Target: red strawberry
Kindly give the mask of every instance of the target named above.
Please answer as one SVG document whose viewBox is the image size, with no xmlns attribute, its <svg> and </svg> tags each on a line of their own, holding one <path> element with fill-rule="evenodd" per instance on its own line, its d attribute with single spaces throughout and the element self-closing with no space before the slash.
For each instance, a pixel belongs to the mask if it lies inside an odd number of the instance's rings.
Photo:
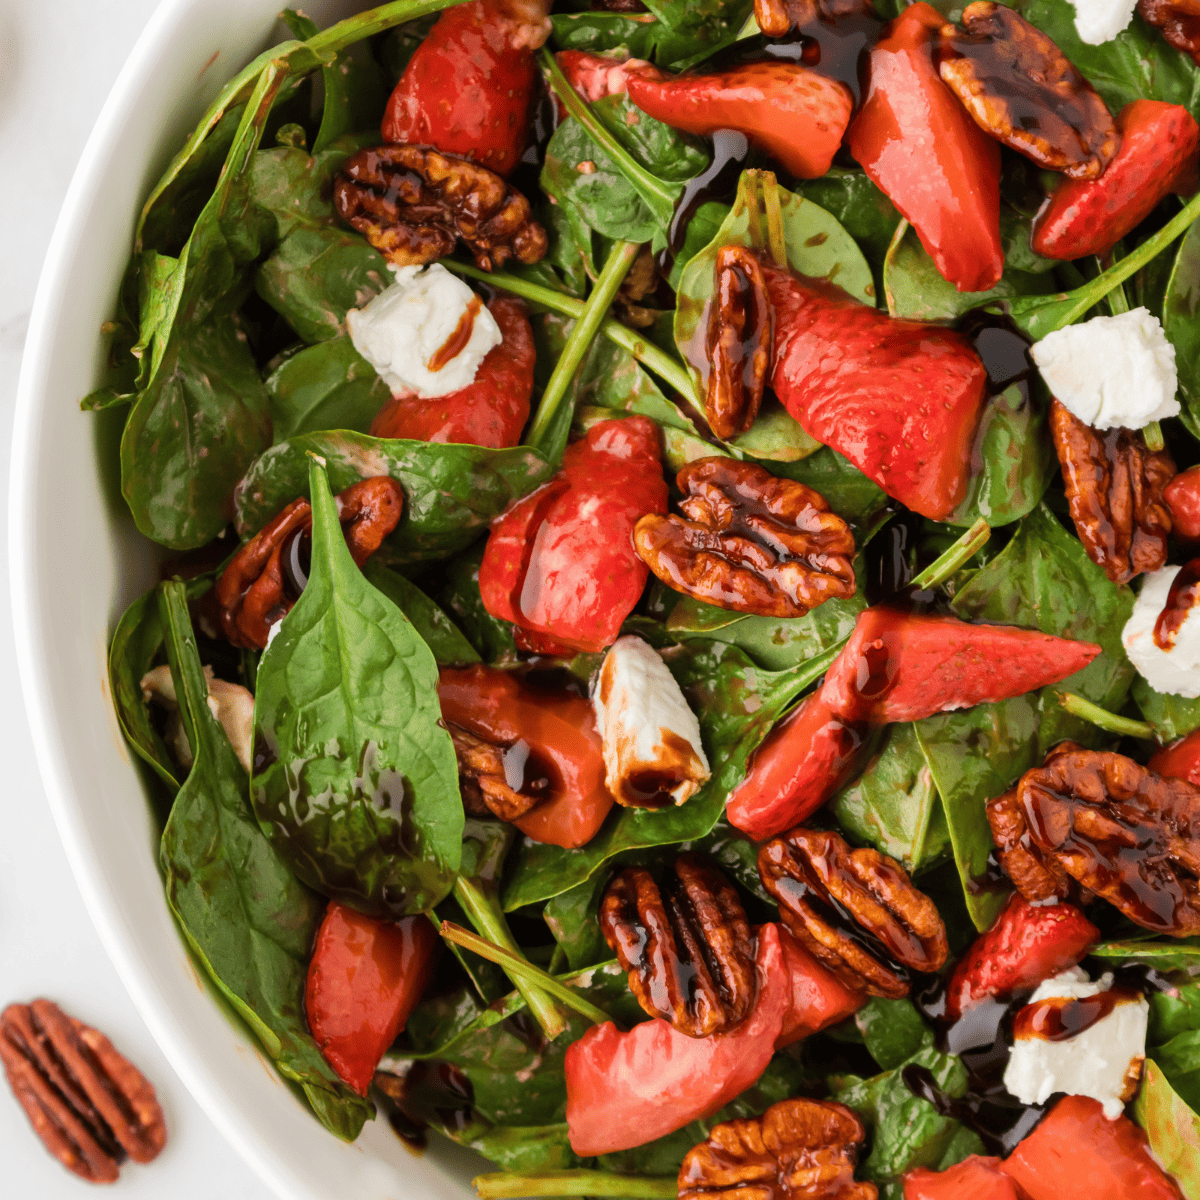
<svg viewBox="0 0 1200 1200">
<path fill-rule="evenodd" d="M 557 52 L 555 57 L 566 78 L 580 95 L 590 103 L 610 95 L 626 93 L 629 75 L 634 72 L 651 79 L 665 79 L 666 75 L 646 60 L 631 58 L 622 60 L 575 50 Z M 567 116 L 566 109 L 556 96 L 555 100 L 560 122 Z"/>
<path fill-rule="evenodd" d="M 816 439 L 838 451 L 887 492 L 917 513 L 942 521 L 952 514 L 966 495 L 975 436 L 986 393 L 987 375 L 980 358 L 964 336 L 942 327 L 893 318 L 857 301 L 831 283 L 803 278 L 764 263 L 764 271 L 774 310 L 773 388 L 791 415 Z"/>
<path fill-rule="evenodd" d="M 473 383 L 455 392 L 429 400 L 410 396 L 395 397 L 381 408 L 371 424 L 371 435 L 382 438 L 402 438 L 441 443 L 468 443 L 497 449 L 516 446 L 529 415 L 536 355 L 532 330 L 521 301 L 508 298 L 495 298 L 488 305 L 503 335 L 503 342 L 492 349 L 480 364 Z"/>
<path fill-rule="evenodd" d="M 1148 765 L 1150 770 L 1161 776 L 1184 780 L 1200 787 L 1200 729 L 1160 750 L 1150 758 Z"/>
<path fill-rule="evenodd" d="M 628 74 L 627 88 L 631 101 L 651 116 L 681 131 L 707 135 L 726 128 L 743 132 L 754 145 L 779 161 L 789 172 L 802 178 L 818 178 L 828 171 L 845 133 L 853 108 L 852 96 L 844 84 L 816 74 L 798 63 L 776 61 L 747 64 L 720 74 L 656 78 L 641 72 Z"/>
<path fill-rule="evenodd" d="M 1200 541 L 1200 464 L 1189 468 L 1176 476 L 1165 488 L 1163 495 L 1171 514 L 1173 530 L 1178 537 L 1188 541 Z"/>
<path fill-rule="evenodd" d="M 1089 255 L 1103 255 L 1145 218 L 1169 192 L 1195 190 L 1200 127 L 1184 107 L 1158 101 L 1139 99 L 1126 105 L 1116 119 L 1122 138 L 1118 153 L 1100 177 L 1093 180 L 1063 180 L 1035 221 L 1031 245 L 1038 254 L 1057 259 L 1074 259 Z"/>
<path fill-rule="evenodd" d="M 953 1021 L 982 1001 L 993 998 L 1006 999 L 1019 992 L 1034 989 L 1045 980 L 1078 963 L 1100 938 L 1099 930 L 1075 906 L 1063 903 L 1035 907 L 1018 894 L 1012 895 L 991 927 L 974 942 L 953 972 L 946 994 L 946 1016 Z"/>
<path fill-rule="evenodd" d="M 973 1155 L 944 1171 L 936 1172 L 924 1167 L 914 1169 L 904 1174 L 904 1200 L 1006 1200 L 1024 1200 L 1012 1178 L 1003 1171 L 998 1158 Z"/>
</svg>

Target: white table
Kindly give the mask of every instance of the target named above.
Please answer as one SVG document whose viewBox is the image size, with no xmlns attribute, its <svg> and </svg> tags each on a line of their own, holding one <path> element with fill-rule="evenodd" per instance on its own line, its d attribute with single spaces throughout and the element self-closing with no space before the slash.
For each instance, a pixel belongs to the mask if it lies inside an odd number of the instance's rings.
<svg viewBox="0 0 1200 1200">
<path fill-rule="evenodd" d="M 152 1166 L 127 1165 L 113 1195 L 176 1200 L 267 1200 L 271 1194 L 230 1149 L 181 1084 L 151 1038 L 103 950 L 70 873 L 39 780 L 18 687 L 12 634 L 6 544 L 0 556 L 0 761 L 4 766 L 0 836 L 0 1004 L 45 995 L 107 1034 L 154 1082 L 167 1117 L 170 1136 L 165 1151 Z M 0 0 L 0 339 L 0 462 L 9 461 L 15 390 L 22 346 L 37 279 L 63 196 L 101 103 L 158 0 Z M 48 1156 L 27 1125 L 23 1114 L 0 1078 L 0 1195 L 9 1200 L 78 1200 L 92 1191 Z M 7 512 L 0 513 L 0 542 L 7 543 Z M 0 504 L 7 503 L 7 469 Z"/>
</svg>

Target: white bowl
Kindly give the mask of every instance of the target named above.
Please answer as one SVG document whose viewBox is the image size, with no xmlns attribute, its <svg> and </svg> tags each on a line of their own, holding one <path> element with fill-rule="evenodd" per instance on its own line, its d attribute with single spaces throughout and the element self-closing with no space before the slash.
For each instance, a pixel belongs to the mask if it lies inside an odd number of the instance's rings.
<svg viewBox="0 0 1200 1200">
<path fill-rule="evenodd" d="M 125 65 L 89 140 L 64 205 L 38 288 L 18 392 L 11 479 L 11 577 L 19 663 L 30 723 L 47 793 L 78 882 L 107 950 L 157 1041 L 186 1085 L 236 1149 L 280 1196 L 308 1200 L 392 1200 L 404 1196 L 461 1200 L 482 1160 L 442 1140 L 421 1158 L 406 1150 L 380 1116 L 351 1147 L 325 1132 L 269 1065 L 248 1033 L 228 1020 L 189 959 L 167 909 L 157 869 L 156 827 L 137 771 L 120 735 L 108 693 L 105 660 L 109 636 L 124 607 L 154 582 L 154 548 L 135 531 L 118 492 L 115 459 L 119 422 L 79 411 L 78 400 L 100 384 L 105 352 L 100 326 L 112 315 L 139 205 L 221 84 L 263 48 L 287 35 L 275 24 L 280 0 L 164 0 Z M 317 0 L 304 7 L 322 25 L 366 4 Z"/>
</svg>

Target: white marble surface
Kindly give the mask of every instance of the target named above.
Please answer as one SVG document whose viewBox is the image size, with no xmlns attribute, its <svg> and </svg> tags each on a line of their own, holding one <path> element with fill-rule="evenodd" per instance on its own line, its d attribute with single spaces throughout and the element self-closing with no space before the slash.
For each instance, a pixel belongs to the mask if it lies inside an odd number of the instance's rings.
<svg viewBox="0 0 1200 1200">
<path fill-rule="evenodd" d="M 9 599 L 6 545 L 0 557 L 0 756 L 4 768 L 0 862 L 0 1004 L 45 995 L 104 1032 L 153 1080 L 166 1113 L 170 1137 L 165 1151 L 151 1167 L 128 1165 L 110 1195 L 175 1200 L 266 1200 L 271 1194 L 229 1148 L 180 1083 L 151 1038 L 103 950 L 71 876 L 39 781 L 17 684 Z M 40 269 L 65 190 L 94 119 L 116 75 L 158 0 L 0 0 L 0 295 L 0 463 L 9 461 L 14 399 L 22 345 Z M 77 1200 L 91 1191 L 45 1153 L 8 1090 L 0 1082 L 0 1195 L 18 1200 Z M 0 545 L 6 540 L 7 513 L 0 514 Z"/>
</svg>

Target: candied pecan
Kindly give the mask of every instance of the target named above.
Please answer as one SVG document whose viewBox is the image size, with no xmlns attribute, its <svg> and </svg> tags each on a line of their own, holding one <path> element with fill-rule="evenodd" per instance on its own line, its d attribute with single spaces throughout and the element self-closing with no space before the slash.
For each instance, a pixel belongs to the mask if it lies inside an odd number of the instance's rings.
<svg viewBox="0 0 1200 1200">
<path fill-rule="evenodd" d="M 1010 9 L 992 0 L 976 0 L 962 14 L 962 32 L 950 23 L 942 28 L 939 49 L 939 74 L 957 95 L 976 123 L 988 134 L 1040 165 L 1075 178 L 1096 179 L 1119 150 L 1120 137 L 1114 120 L 1101 97 L 1048 36 Z"/>
<path fill-rule="evenodd" d="M 1174 463 L 1167 451 L 1150 451 L 1141 432 L 1123 428 L 1100 431 L 1085 424 L 1056 399 L 1051 404 L 1050 425 L 1063 476 L 1072 520 L 1089 557 L 1116 583 L 1124 583 L 1140 573 L 1158 570 L 1165 564 L 1172 517 L 1163 492 L 1176 473 Z"/>
<path fill-rule="evenodd" d="M 1018 799 L 1018 788 L 1014 788 L 987 803 L 986 812 L 1001 867 L 1023 897 L 1033 904 L 1052 900 L 1077 901 L 1080 888 L 1057 860 L 1042 853 L 1030 840 L 1026 821 Z"/>
<path fill-rule="evenodd" d="M 720 872 L 696 854 L 684 853 L 676 859 L 660 887 L 644 867 L 626 867 L 607 884 L 598 915 L 602 932 L 629 977 L 629 987 L 648 1015 L 669 1019 L 675 1028 L 691 1037 L 701 1037 L 733 1027 L 748 1014 L 755 992 L 755 942 L 737 893 Z"/>
<path fill-rule="evenodd" d="M 715 435 L 727 440 L 749 429 L 757 416 L 763 398 L 772 345 L 773 311 L 760 262 L 752 250 L 732 243 L 719 249 L 714 270 L 714 288 L 707 330 L 706 347 L 710 369 L 705 401 L 705 415 Z"/>
<path fill-rule="evenodd" d="M 294 500 L 235 553 L 213 589 L 222 632 L 235 646 L 262 649 L 266 646 L 271 626 L 285 616 L 297 599 L 307 573 L 301 564 L 304 543 L 312 528 L 311 504 L 305 498 Z M 357 565 L 362 566 L 398 524 L 403 508 L 403 491 L 389 476 L 377 476 L 351 485 L 336 497 L 346 542 Z"/>
<path fill-rule="evenodd" d="M 1167 42 L 1200 63 L 1200 0 L 1138 0 L 1137 12 L 1149 24 L 1158 28 Z"/>
<path fill-rule="evenodd" d="M 368 239 L 391 263 L 400 266 L 426 264 L 452 253 L 459 237 L 468 245 L 479 267 L 490 272 L 512 258 L 529 265 L 544 257 L 548 244 L 544 229 L 532 219 L 529 201 L 494 172 L 469 160 L 440 154 L 436 150 L 410 145 L 384 145 L 358 152 L 347 159 L 334 182 L 333 201 L 339 216 Z"/>
<path fill-rule="evenodd" d="M 762 33 L 771 38 L 782 38 L 794 29 L 803 29 L 820 20 L 835 22 L 840 18 L 852 14 L 873 15 L 874 10 L 868 0 L 755 0 L 754 9 L 756 21 Z"/>
<path fill-rule="evenodd" d="M 865 1134 L 864 1124 L 851 1110 L 835 1102 L 791 1098 L 770 1106 L 760 1117 L 723 1122 L 714 1127 L 707 1140 L 694 1147 L 683 1159 L 678 1179 L 678 1200 L 806 1200 L 875 1200 L 878 1194 L 876 1185 L 854 1181 L 854 1171 Z"/>
<path fill-rule="evenodd" d="M 689 463 L 675 480 L 685 497 L 679 504 L 685 516 L 648 514 L 639 519 L 633 534 L 637 551 L 656 576 L 673 589 L 724 609 L 781 617 L 799 617 L 834 596 L 849 597 L 855 592 L 853 535 L 844 521 L 831 511 L 823 497 L 798 482 L 777 478 L 758 465 L 723 457 L 708 457 Z"/>
<path fill-rule="evenodd" d="M 660 281 L 660 275 L 656 258 L 648 244 L 640 251 L 621 286 L 614 301 L 614 315 L 623 323 L 635 328 L 647 328 L 653 324 L 659 315 L 659 310 L 642 304 L 647 298 L 653 298 Z"/>
<path fill-rule="evenodd" d="M 758 869 L 765 887 L 778 902 L 781 918 L 789 930 L 848 985 L 875 995 L 901 998 L 911 990 L 908 971 L 931 972 L 939 970 L 949 955 L 945 928 L 933 902 L 913 886 L 908 875 L 895 860 L 870 848 L 851 849 L 837 833 L 796 828 L 766 843 L 758 853 Z"/>
<path fill-rule="evenodd" d="M 1057 748 L 1042 766 L 1026 772 L 1018 786 L 1018 799 L 1032 846 L 1061 865 L 1069 875 L 1143 927 L 1174 936 L 1200 935 L 1200 788 L 1184 780 L 1164 778 L 1117 752 L 1086 750 L 1073 746 Z"/>
<path fill-rule="evenodd" d="M 0 1013 L 0 1054 L 10 1086 L 46 1148 L 68 1169 L 90 1182 L 105 1183 L 117 1180 L 120 1165 L 127 1157 L 144 1164 L 154 1160 L 166 1142 L 165 1120 L 151 1083 L 96 1030 L 69 1016 L 47 999 L 37 999 L 29 1005 L 13 1004 Z"/>
<path fill-rule="evenodd" d="M 524 815 L 549 795 L 550 780 L 542 778 L 527 782 L 524 769 L 529 747 L 523 742 L 503 746 L 490 742 L 453 723 L 448 726 L 457 757 L 461 792 L 467 813 L 477 816 L 495 816 L 501 820 L 511 822 Z"/>
</svg>

